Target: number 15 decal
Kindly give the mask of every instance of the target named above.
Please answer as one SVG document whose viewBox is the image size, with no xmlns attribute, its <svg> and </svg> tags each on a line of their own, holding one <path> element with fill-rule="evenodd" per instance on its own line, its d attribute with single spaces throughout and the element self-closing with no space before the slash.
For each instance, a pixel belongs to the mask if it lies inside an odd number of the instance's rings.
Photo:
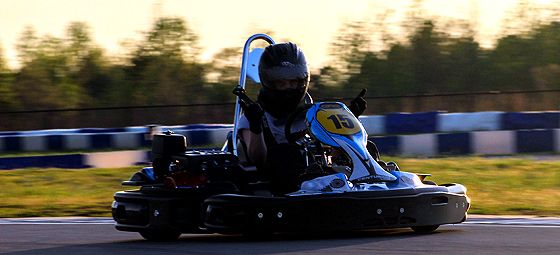
<svg viewBox="0 0 560 255">
<path fill-rule="evenodd" d="M 332 121 L 335 126 L 336 129 L 341 129 L 344 127 L 349 129 L 353 129 L 355 126 L 355 125 L 352 120 L 352 119 L 347 116 L 343 114 L 333 114 L 326 118 Z"/>
<path fill-rule="evenodd" d="M 316 115 L 318 123 L 328 132 L 335 134 L 344 135 L 351 135 L 357 133 L 361 131 L 361 126 L 357 119 L 344 109 L 341 108 L 337 109 L 326 109 L 318 111 Z"/>
</svg>

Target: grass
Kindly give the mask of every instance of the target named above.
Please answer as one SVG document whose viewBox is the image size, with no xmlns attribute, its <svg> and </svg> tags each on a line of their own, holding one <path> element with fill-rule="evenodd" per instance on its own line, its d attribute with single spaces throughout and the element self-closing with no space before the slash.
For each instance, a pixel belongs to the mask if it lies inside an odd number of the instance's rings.
<svg viewBox="0 0 560 255">
<path fill-rule="evenodd" d="M 85 169 L 79 170 L 57 169 L 28 169 L 0 171 L 0 217 L 69 216 L 109 216 L 113 193 L 122 189 L 120 182 L 129 178 L 139 167 L 130 167 L 115 169 Z"/>
<path fill-rule="evenodd" d="M 428 179 L 440 184 L 453 182 L 464 184 L 468 189 L 468 194 L 472 201 L 472 206 L 469 212 L 475 214 L 524 215 L 560 216 L 560 161 L 544 161 L 526 158 L 512 158 L 490 159 L 478 157 L 456 157 L 452 158 L 420 159 L 401 158 L 396 160 L 402 170 L 419 173 L 429 173 L 433 175 Z"/>
<path fill-rule="evenodd" d="M 419 173 L 432 173 L 429 179 L 440 184 L 454 182 L 464 184 L 468 189 L 468 195 L 473 199 L 470 213 L 481 214 L 560 216 L 560 161 L 544 161 L 514 158 L 489 159 L 478 157 L 454 157 L 450 158 L 419 159 L 413 158 L 385 158 L 385 160 L 395 160 L 402 170 Z M 128 179 L 139 167 L 114 169 L 86 169 L 78 170 L 56 169 L 28 169 L 0 171 L 0 217 L 66 216 L 110 216 L 110 207 L 113 193 L 124 188 L 120 184 L 122 180 Z"/>
</svg>

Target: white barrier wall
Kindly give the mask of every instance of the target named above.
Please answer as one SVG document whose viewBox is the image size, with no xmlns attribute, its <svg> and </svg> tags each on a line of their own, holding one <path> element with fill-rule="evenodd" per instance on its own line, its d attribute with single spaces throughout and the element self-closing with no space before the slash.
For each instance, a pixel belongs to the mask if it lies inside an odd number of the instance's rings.
<svg viewBox="0 0 560 255">
<path fill-rule="evenodd" d="M 112 135 L 113 143 L 115 147 L 120 149 L 127 148 L 140 148 L 141 146 L 140 140 L 138 139 L 139 135 L 143 135 L 143 133 L 139 133 L 135 132 L 137 133 L 114 133 L 110 135 Z"/>
<path fill-rule="evenodd" d="M 24 151 L 46 151 L 47 149 L 46 141 L 43 135 L 34 135 L 30 136 L 22 137 L 23 147 Z"/>
<path fill-rule="evenodd" d="M 473 138 L 471 142 L 474 154 L 489 155 L 495 155 L 512 154 L 516 153 L 515 131 L 480 131 L 478 132 L 471 132 Z"/>
<path fill-rule="evenodd" d="M 376 140 L 383 145 L 381 149 L 388 148 L 386 153 L 410 155 L 469 154 L 504 154 L 560 151 L 560 112 L 510 112 L 488 111 L 487 112 L 457 113 L 430 112 L 426 113 L 394 113 L 383 115 L 362 116 L 358 118 L 370 136 L 377 136 Z M 146 148 L 150 146 L 150 141 L 144 138 L 153 131 L 151 127 L 99 128 L 67 129 L 63 130 L 43 130 L 12 132 L 0 132 L 0 152 L 43 151 L 71 151 Z M 229 124 L 195 124 L 180 126 L 161 126 L 155 128 L 161 131 L 170 130 L 186 136 L 190 148 L 203 147 L 221 147 L 233 126 Z"/>
<path fill-rule="evenodd" d="M 501 117 L 504 112 L 492 111 L 486 112 L 460 113 L 444 113 L 438 114 L 437 129 L 438 132 L 457 132 L 480 131 L 485 131 L 500 130 Z"/>
<path fill-rule="evenodd" d="M 384 134 L 386 133 L 385 128 L 385 116 L 379 115 L 371 115 L 369 116 L 360 116 L 359 119 L 369 136 L 370 135 L 377 135 Z"/>
<path fill-rule="evenodd" d="M 556 129 L 555 131 L 554 129 L 554 135 L 556 136 L 555 139 L 554 144 L 556 144 L 556 152 L 560 152 L 560 129 Z"/>
<path fill-rule="evenodd" d="M 432 134 L 420 134 L 418 135 L 406 135 L 400 136 L 400 142 L 402 147 L 401 149 L 402 155 L 413 156 L 430 156 L 437 155 L 437 144 L 436 135 Z"/>
<path fill-rule="evenodd" d="M 70 134 L 66 135 L 63 135 L 63 142 L 64 148 L 66 148 L 69 150 L 86 150 L 90 148 L 91 148 L 90 142 L 89 139 L 89 134 Z"/>
<path fill-rule="evenodd" d="M 560 152 L 560 129 L 541 129 L 539 130 L 519 130 L 485 131 L 439 134 L 429 134 L 386 136 L 378 136 L 373 139 L 382 154 L 388 154 L 413 156 L 457 155 L 466 154 L 489 155 L 509 155 L 517 153 L 539 153 Z M 0 169 L 8 169 L 34 167 L 80 168 L 95 167 L 126 167 L 148 162 L 148 151 L 117 151 L 111 152 L 87 153 L 83 154 L 53 155 L 40 156 L 45 160 L 30 160 L 26 157 L 0 157 Z M 44 148 L 45 140 L 49 140 L 51 144 L 55 143 L 57 147 L 61 147 L 62 143 L 70 144 L 76 148 L 87 148 L 90 142 L 86 133 L 77 135 L 58 137 L 54 142 L 52 137 L 38 136 L 24 139 L 0 137 L 0 148 L 7 148 L 13 150 L 18 144 L 27 149 L 36 150 Z M 204 139 L 209 138 L 215 142 L 223 142 L 228 130 L 223 130 L 215 135 L 209 136 L 206 132 L 191 133 L 192 137 L 200 136 Z M 133 144 L 129 137 L 124 136 L 115 139 L 111 137 L 103 136 L 104 143 L 118 140 L 123 147 Z M 99 145 L 98 141 L 94 142 Z"/>
<path fill-rule="evenodd" d="M 95 168 L 106 168 L 127 167 L 136 165 L 141 162 L 149 162 L 146 151 L 140 150 L 132 150 L 128 151 L 101 152 L 95 153 L 87 153 L 85 159 L 85 164 Z"/>
</svg>

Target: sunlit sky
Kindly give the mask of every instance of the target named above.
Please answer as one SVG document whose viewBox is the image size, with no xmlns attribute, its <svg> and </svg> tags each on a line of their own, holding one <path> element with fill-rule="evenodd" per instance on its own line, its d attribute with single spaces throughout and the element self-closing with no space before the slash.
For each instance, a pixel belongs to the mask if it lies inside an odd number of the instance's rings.
<svg viewBox="0 0 560 255">
<path fill-rule="evenodd" d="M 95 42 L 111 54 L 117 54 L 123 51 L 121 43 L 127 40 L 141 40 L 141 32 L 149 30 L 155 17 L 171 16 L 184 18 L 189 26 L 200 38 L 200 43 L 203 48 L 202 60 L 207 60 L 215 53 L 224 47 L 242 46 L 247 37 L 254 33 L 264 31 L 274 31 L 278 42 L 287 38 L 299 44 L 306 53 L 309 64 L 316 68 L 326 63 L 329 44 L 332 44 L 334 35 L 344 22 L 371 19 L 382 13 L 390 11 L 396 23 L 405 16 L 413 0 L 291 0 L 272 1 L 250 0 L 83 0 L 0 0 L 0 46 L 11 67 L 17 67 L 17 54 L 15 50 L 15 43 L 26 26 L 32 26 L 40 37 L 47 34 L 63 38 L 66 26 L 72 21 L 83 21 L 89 25 Z M 500 28 L 502 19 L 506 13 L 517 5 L 518 0 L 423 0 L 423 10 L 429 15 L 471 20 L 476 20 L 479 30 L 478 34 L 479 40 L 490 42 Z M 554 0 L 531 0 L 537 4 L 548 4 Z"/>
</svg>

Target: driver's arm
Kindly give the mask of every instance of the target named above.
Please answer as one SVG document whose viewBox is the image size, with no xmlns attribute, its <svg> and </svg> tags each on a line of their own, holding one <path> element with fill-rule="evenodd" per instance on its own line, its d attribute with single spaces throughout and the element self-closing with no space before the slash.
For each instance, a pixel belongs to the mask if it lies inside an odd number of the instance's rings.
<svg viewBox="0 0 560 255">
<path fill-rule="evenodd" d="M 240 129 L 241 138 L 245 143 L 247 147 L 247 154 L 250 160 L 257 166 L 263 166 L 266 159 L 267 151 L 264 139 L 262 132 L 260 134 L 256 134 L 252 132 L 248 129 Z"/>
</svg>

